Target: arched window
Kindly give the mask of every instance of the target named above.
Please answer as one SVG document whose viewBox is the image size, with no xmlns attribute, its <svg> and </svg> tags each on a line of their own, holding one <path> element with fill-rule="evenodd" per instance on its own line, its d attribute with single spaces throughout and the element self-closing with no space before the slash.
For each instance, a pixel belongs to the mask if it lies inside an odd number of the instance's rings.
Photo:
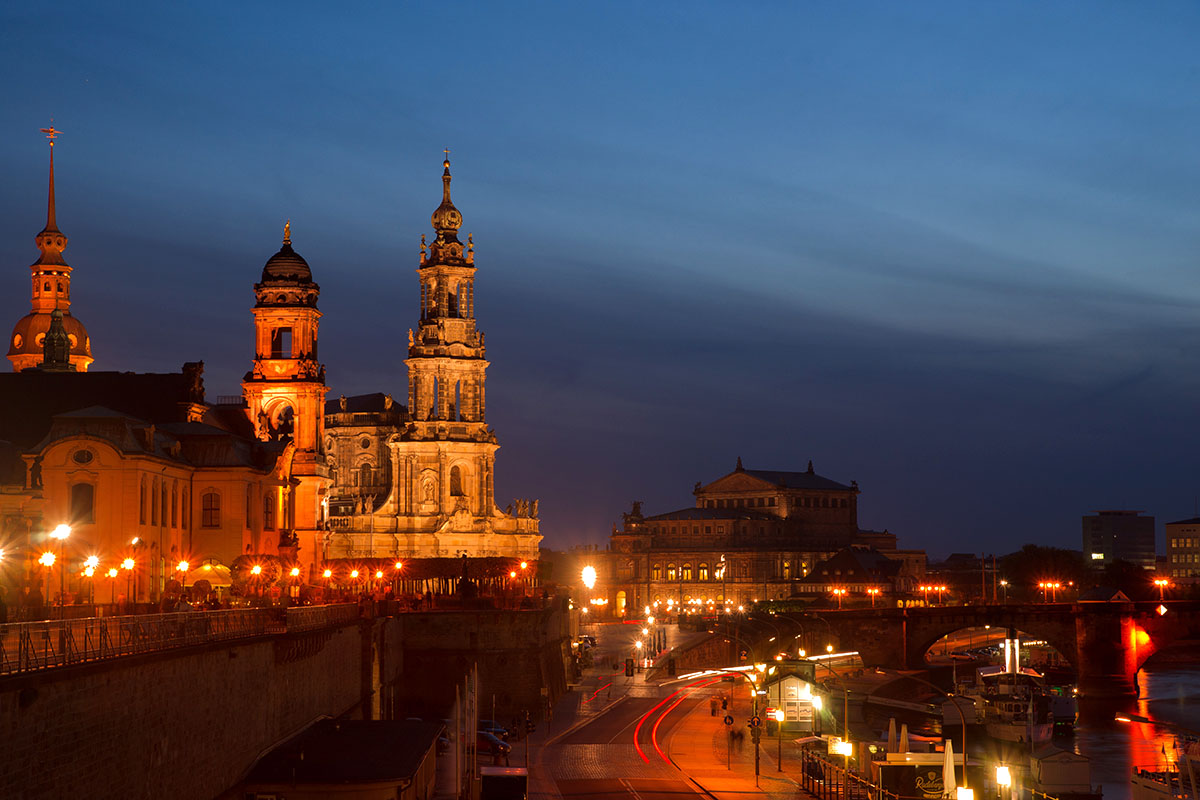
<svg viewBox="0 0 1200 800">
<path fill-rule="evenodd" d="M 783 577 L 785 580 L 791 578 L 791 562 L 787 560 L 783 560 Z"/>
<path fill-rule="evenodd" d="M 362 487 L 372 486 L 374 482 L 372 466 L 368 463 L 362 463 L 359 468 L 359 485 Z"/>
<path fill-rule="evenodd" d="M 151 525 L 159 525 L 159 492 L 158 487 L 159 481 L 156 477 L 152 488 L 151 507 Z"/>
<path fill-rule="evenodd" d="M 252 528 L 252 512 L 254 505 L 254 497 L 253 486 L 248 484 L 246 488 L 245 519 L 245 526 L 247 529 Z"/>
<path fill-rule="evenodd" d="M 275 518 L 276 506 L 274 494 L 273 490 L 268 490 L 263 499 L 263 530 L 271 531 L 275 529 Z"/>
<path fill-rule="evenodd" d="M 709 580 L 709 565 L 705 562 L 701 562 L 698 566 L 698 581 L 705 581 Z"/>
<path fill-rule="evenodd" d="M 77 483 L 71 486 L 70 497 L 70 517 L 73 524 L 89 524 L 93 522 L 94 496 L 94 485 L 87 483 Z"/>
<path fill-rule="evenodd" d="M 221 508 L 220 495 L 214 491 L 209 491 L 202 494 L 202 527 L 207 528 L 218 528 L 221 524 Z"/>
<path fill-rule="evenodd" d="M 667 567 L 667 580 L 672 581 L 676 580 L 676 564 L 670 563 Z"/>
<path fill-rule="evenodd" d="M 185 530 L 189 528 L 189 515 L 190 511 L 188 490 L 185 486 L 182 492 L 181 515 L 182 528 Z"/>
<path fill-rule="evenodd" d="M 170 524 L 172 528 L 178 528 L 178 481 L 173 481 L 172 486 L 170 508 Z"/>
<path fill-rule="evenodd" d="M 661 564 L 655 563 L 652 567 L 652 578 L 655 582 L 661 580 L 662 573 L 662 569 Z"/>
<path fill-rule="evenodd" d="M 451 496 L 462 496 L 465 494 L 462 487 L 462 474 L 459 466 L 452 466 L 450 474 L 450 492 Z"/>
<path fill-rule="evenodd" d="M 45 292 L 50 292 L 51 290 L 51 283 L 47 281 L 47 282 L 44 283 L 43 290 Z"/>
<path fill-rule="evenodd" d="M 139 522 L 144 525 L 147 521 L 147 478 L 143 477 L 141 482 L 139 506 Z"/>
<path fill-rule="evenodd" d="M 685 563 L 682 567 L 682 580 L 687 581 L 692 581 L 692 567 L 690 563 Z"/>
</svg>

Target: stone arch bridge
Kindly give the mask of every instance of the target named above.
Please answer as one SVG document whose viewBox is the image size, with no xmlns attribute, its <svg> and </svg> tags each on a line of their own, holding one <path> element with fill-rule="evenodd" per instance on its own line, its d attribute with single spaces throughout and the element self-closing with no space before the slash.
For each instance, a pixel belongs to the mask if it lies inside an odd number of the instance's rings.
<svg viewBox="0 0 1200 800">
<path fill-rule="evenodd" d="M 1047 641 L 1076 669 L 1081 693 L 1091 696 L 1137 696 L 1136 672 L 1155 653 L 1180 639 L 1200 639 L 1200 602 L 1188 601 L 1135 602 L 944 606 L 946 607 L 832 610 L 756 615 L 747 624 L 759 619 L 781 631 L 793 624 L 796 630 L 828 634 L 842 650 L 857 650 L 866 666 L 919 669 L 925 667 L 924 655 L 941 637 L 967 627 L 1011 627 Z"/>
</svg>

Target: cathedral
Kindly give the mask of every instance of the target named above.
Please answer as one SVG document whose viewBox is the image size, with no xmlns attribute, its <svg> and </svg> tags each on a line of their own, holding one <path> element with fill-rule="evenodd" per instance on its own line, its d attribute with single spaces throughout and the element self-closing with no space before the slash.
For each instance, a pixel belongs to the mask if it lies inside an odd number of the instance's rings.
<svg viewBox="0 0 1200 800">
<path fill-rule="evenodd" d="M 173 580 L 207 580 L 215 587 L 229 584 L 232 569 L 266 555 L 291 568 L 297 583 L 324 584 L 328 572 L 348 571 L 364 559 L 485 558 L 536 561 L 539 541 L 537 500 L 520 500 L 505 510 L 497 508 L 494 491 L 496 435 L 486 424 L 486 342 L 476 323 L 474 243 L 457 238 L 463 217 L 450 200 L 450 161 L 443 163 L 441 203 L 431 216 L 436 239 L 422 246 L 418 274 L 421 316 L 408 335 L 408 406 L 385 394 L 329 398 L 325 368 L 318 358 L 320 288 L 307 261 L 294 250 L 288 223 L 280 250 L 268 259 L 255 285 L 253 360 L 237 398 L 205 399 L 202 362 L 188 362 L 178 373 L 144 374 L 95 370 L 88 330 L 71 312 L 71 272 L 63 254 L 68 238 L 57 228 L 52 128 L 47 130 L 51 148 L 47 222 L 35 240 L 40 255 L 31 267 L 31 311 L 14 325 L 7 355 L 14 373 L 0 376 L 0 557 L 6 561 L 0 583 L 11 589 L 50 588 L 47 552 L 56 552 L 71 565 L 63 570 L 68 592 L 99 598 L 121 594 L 136 602 L 157 600 Z M 67 542 L 52 543 L 48 534 L 62 524 L 71 528 Z"/>
</svg>

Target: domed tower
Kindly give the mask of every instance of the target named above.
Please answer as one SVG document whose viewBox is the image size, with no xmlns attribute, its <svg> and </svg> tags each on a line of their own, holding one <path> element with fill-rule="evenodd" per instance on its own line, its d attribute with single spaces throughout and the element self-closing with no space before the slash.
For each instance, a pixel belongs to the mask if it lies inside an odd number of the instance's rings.
<svg viewBox="0 0 1200 800">
<path fill-rule="evenodd" d="M 290 220 L 285 226 L 282 248 L 265 263 L 260 282 L 254 286 L 257 301 L 253 311 L 255 330 L 255 355 L 252 370 L 245 375 L 242 385 L 248 415 L 260 440 L 289 442 L 294 448 L 290 461 L 291 476 L 294 480 L 290 503 L 284 503 L 286 525 L 295 535 L 280 535 L 280 547 L 299 544 L 308 559 L 318 552 L 314 540 L 322 518 L 321 504 L 328 482 L 328 472 L 322 456 L 325 393 L 324 368 L 318 363 L 318 332 L 321 315 L 316 306 L 320 290 L 306 261 L 291 247 Z"/>
<path fill-rule="evenodd" d="M 21 318 L 14 327 L 7 356 L 16 371 L 37 367 L 43 362 L 45 338 L 52 326 L 52 313 L 57 309 L 62 313 L 61 326 L 69 341 L 68 360 L 71 369 L 85 372 L 93 361 L 88 334 L 83 324 L 70 314 L 70 282 L 72 269 L 65 261 L 62 254 L 68 239 L 57 227 L 56 220 L 53 148 L 55 138 L 60 132 L 52 128 L 42 130 L 50 141 L 50 161 L 47 222 L 45 228 L 34 238 L 41 255 L 31 266 L 32 296 L 31 313 Z"/>
</svg>

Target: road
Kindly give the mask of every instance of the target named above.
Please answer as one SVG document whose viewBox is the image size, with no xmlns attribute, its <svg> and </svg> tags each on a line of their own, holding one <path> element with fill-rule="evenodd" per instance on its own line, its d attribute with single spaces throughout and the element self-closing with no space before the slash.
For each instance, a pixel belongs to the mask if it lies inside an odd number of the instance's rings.
<svg viewBox="0 0 1200 800">
<path fill-rule="evenodd" d="M 663 685 L 644 682 L 644 673 L 625 678 L 623 671 L 613 674 L 610 665 L 613 659 L 623 660 L 635 635 L 632 626 L 598 626 L 599 655 L 595 662 L 601 666 L 588 672 L 580 708 L 581 725 L 541 750 L 539 768 L 552 777 L 563 800 L 609 800 L 613 798 L 631 798 L 635 800 L 678 800 L 682 798 L 708 798 L 669 759 L 670 741 L 684 717 L 699 704 L 708 702 L 709 695 L 719 684 L 711 680 Z M 679 634 L 671 628 L 668 643 Z"/>
</svg>

